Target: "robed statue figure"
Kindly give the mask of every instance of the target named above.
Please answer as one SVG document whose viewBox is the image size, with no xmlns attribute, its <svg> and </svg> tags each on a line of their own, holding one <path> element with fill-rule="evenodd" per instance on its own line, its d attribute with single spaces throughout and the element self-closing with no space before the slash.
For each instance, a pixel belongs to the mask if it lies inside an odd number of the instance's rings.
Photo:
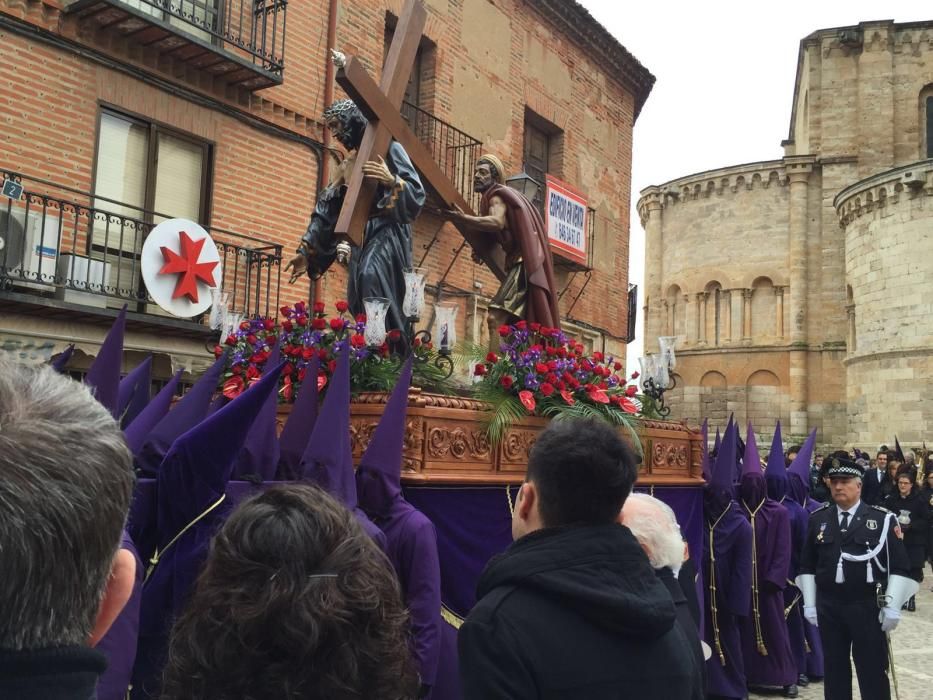
<svg viewBox="0 0 933 700">
<path fill-rule="evenodd" d="M 501 325 L 521 320 L 559 329 L 560 321 L 552 262 L 545 228 L 540 214 L 535 206 L 519 192 L 505 185 L 502 162 L 495 155 L 485 154 L 477 161 L 474 172 L 474 191 L 481 193 L 480 216 L 468 215 L 459 210 L 445 212 L 448 219 L 476 230 L 495 234 L 505 254 L 506 278 L 490 303 L 488 318 L 490 345 L 498 349 L 499 338 L 497 330 Z"/>
<path fill-rule="evenodd" d="M 362 168 L 364 176 L 380 183 L 376 199 L 365 228 L 361 247 L 351 246 L 350 250 L 347 295 L 350 310 L 354 315 L 364 313 L 363 300 L 371 296 L 389 299 L 385 328 L 404 331 L 406 321 L 401 309 L 405 293 L 404 270 L 412 266 L 412 235 L 411 224 L 419 214 L 425 202 L 425 191 L 419 176 L 402 146 L 393 140 L 386 158 L 366 162 Z M 331 183 L 319 194 L 311 220 L 294 257 L 285 268 L 293 271 L 289 281 L 293 284 L 306 270 L 311 277 L 320 277 L 338 257 L 338 241 L 333 232 L 343 204 L 349 178 L 367 123 L 366 118 L 350 99 L 336 101 L 324 113 L 324 120 L 335 137 L 348 151 L 349 155 L 341 162 Z"/>
</svg>

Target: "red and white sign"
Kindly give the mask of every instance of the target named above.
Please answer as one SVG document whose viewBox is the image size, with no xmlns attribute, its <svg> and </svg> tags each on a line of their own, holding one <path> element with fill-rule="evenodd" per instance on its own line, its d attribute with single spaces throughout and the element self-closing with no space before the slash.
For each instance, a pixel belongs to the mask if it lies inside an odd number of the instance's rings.
<svg viewBox="0 0 933 700">
<path fill-rule="evenodd" d="M 547 174 L 544 210 L 546 228 L 552 251 L 569 259 L 587 265 L 587 227 L 588 210 L 586 197 L 576 189 L 552 176 Z"/>
<path fill-rule="evenodd" d="M 182 219 L 172 219 L 161 223 L 151 230 L 144 243 L 141 255 L 141 265 L 143 280 L 151 297 L 160 307 L 173 315 L 186 318 L 198 315 L 210 308 L 212 301 L 209 289 L 217 286 L 220 258 L 217 248 L 209 234 L 197 223 Z"/>
</svg>

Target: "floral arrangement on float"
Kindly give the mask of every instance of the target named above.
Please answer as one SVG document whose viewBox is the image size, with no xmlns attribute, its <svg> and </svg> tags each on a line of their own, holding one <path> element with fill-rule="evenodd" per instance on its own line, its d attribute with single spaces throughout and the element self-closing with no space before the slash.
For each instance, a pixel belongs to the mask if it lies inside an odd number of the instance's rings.
<svg viewBox="0 0 933 700">
<path fill-rule="evenodd" d="M 490 404 L 489 435 L 492 442 L 498 442 L 511 424 L 529 415 L 558 419 L 566 417 L 597 417 L 616 425 L 632 428 L 631 421 L 641 409 L 637 386 L 628 382 L 639 377 L 638 371 L 626 378 L 622 363 L 597 351 L 586 355 L 584 346 L 557 329 L 520 321 L 512 325 L 504 325 L 499 328 L 500 353 L 488 352 L 485 356 L 473 349 L 473 373 L 478 379 L 474 387 L 474 397 Z"/>
<path fill-rule="evenodd" d="M 221 380 L 221 390 L 228 399 L 233 399 L 261 378 L 275 345 L 279 344 L 281 357 L 288 361 L 281 373 L 280 400 L 286 403 L 294 401 L 298 388 L 306 380 L 315 356 L 318 360 L 317 384 L 320 391 L 324 393 L 336 365 L 336 358 L 346 342 L 350 345 L 351 386 L 354 393 L 365 391 L 391 391 L 401 370 L 402 358 L 391 350 L 398 346 L 402 338 L 399 330 L 386 331 L 384 326 L 385 300 L 366 299 L 367 309 L 376 320 L 367 324 L 367 314 L 351 316 L 347 302 L 342 300 L 335 303 L 336 314 L 328 316 L 324 302 L 316 302 L 310 309 L 304 301 L 280 307 L 280 319 L 259 317 L 239 321 L 213 350 L 217 358 L 229 350 L 229 359 Z M 416 337 L 411 344 L 417 360 L 414 364 L 414 380 L 424 388 L 449 394 L 452 389 L 444 373 L 438 369 L 433 344 Z"/>
</svg>

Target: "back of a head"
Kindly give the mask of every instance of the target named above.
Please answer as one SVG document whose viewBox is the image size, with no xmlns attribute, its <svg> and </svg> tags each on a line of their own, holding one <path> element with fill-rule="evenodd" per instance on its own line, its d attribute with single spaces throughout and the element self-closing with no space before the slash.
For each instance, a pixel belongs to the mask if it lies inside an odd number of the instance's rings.
<svg viewBox="0 0 933 700">
<path fill-rule="evenodd" d="M 626 500 L 621 513 L 621 523 L 629 528 L 647 554 L 653 569 L 670 568 L 676 576 L 683 563 L 685 551 L 682 534 L 674 512 L 668 505 L 658 499 L 643 493 L 633 493 Z"/>
<path fill-rule="evenodd" d="M 638 458 L 633 450 L 620 436 L 616 429 L 598 419 L 569 419 L 553 421 L 539 436 L 530 454 L 526 478 L 535 484 L 539 502 L 539 512 L 545 528 L 576 524 L 606 524 L 614 522 L 637 477 Z"/>
<path fill-rule="evenodd" d="M 393 700 L 414 696 L 418 686 L 408 647 L 408 619 L 392 567 L 348 509 L 316 486 L 276 486 L 238 506 L 214 540 L 208 560 L 189 603 L 173 628 L 162 692 L 162 699 L 206 700 L 211 698 L 358 697 Z"/>
<path fill-rule="evenodd" d="M 47 367 L 28 367 L 0 358 L 0 590 L 0 650 L 30 650 L 86 643 L 94 623 L 128 511 L 133 481 L 131 456 L 113 416 L 95 400 L 88 389 Z"/>
</svg>

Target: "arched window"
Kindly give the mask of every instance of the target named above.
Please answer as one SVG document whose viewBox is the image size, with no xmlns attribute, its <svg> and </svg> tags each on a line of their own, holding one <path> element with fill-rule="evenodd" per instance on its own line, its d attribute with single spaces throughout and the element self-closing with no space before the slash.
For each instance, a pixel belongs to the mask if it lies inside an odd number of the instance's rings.
<svg viewBox="0 0 933 700">
<path fill-rule="evenodd" d="M 721 285 L 718 281 L 712 281 L 705 286 L 706 295 L 706 335 L 707 343 L 713 346 L 719 346 L 722 342 L 724 335 L 723 329 L 725 297 Z"/>
<path fill-rule="evenodd" d="M 925 86 L 920 92 L 919 98 L 920 132 L 921 139 L 920 158 L 933 158 L 933 83 Z"/>
<path fill-rule="evenodd" d="M 681 343 L 685 341 L 685 306 L 683 298 L 683 294 L 679 286 L 675 284 L 669 287 L 666 295 L 667 309 L 667 318 L 665 322 L 666 335 L 679 336 Z"/>
<path fill-rule="evenodd" d="M 753 342 L 758 343 L 771 338 L 775 335 L 775 297 L 772 281 L 766 277 L 760 277 L 754 281 L 752 286 L 751 321 L 751 326 Z"/>
<path fill-rule="evenodd" d="M 846 303 L 847 321 L 847 348 L 849 354 L 853 354 L 857 349 L 856 345 L 857 341 L 856 330 L 856 310 L 853 291 L 851 285 L 847 285 Z"/>
</svg>

